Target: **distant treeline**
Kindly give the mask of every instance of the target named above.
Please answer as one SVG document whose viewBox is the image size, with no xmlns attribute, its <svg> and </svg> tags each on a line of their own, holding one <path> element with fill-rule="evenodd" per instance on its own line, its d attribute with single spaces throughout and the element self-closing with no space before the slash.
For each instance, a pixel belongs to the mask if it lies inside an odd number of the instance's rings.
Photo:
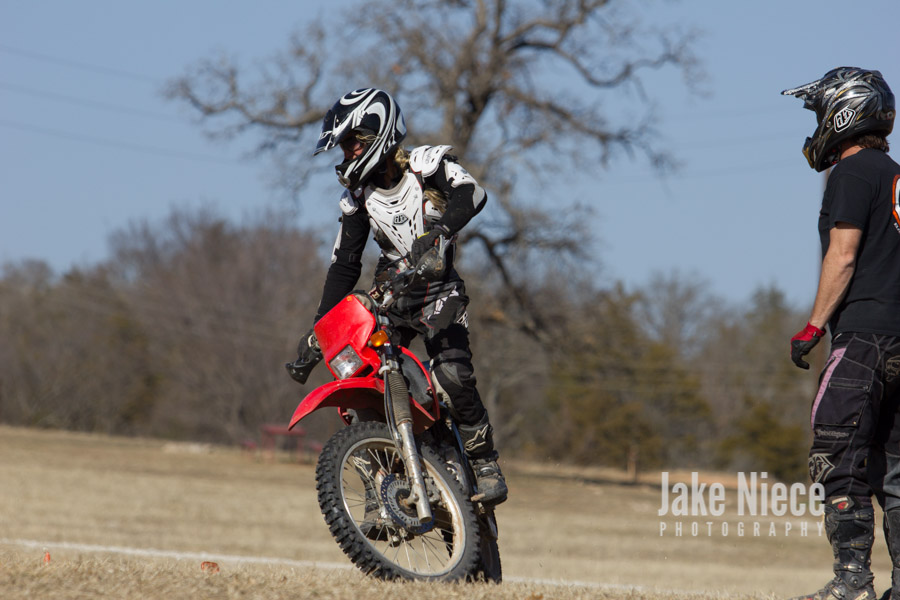
<svg viewBox="0 0 900 600">
<path fill-rule="evenodd" d="M 294 358 L 297 338 L 311 326 L 329 258 L 319 235 L 290 226 L 291 219 L 276 215 L 238 226 L 208 211 L 174 212 L 161 223 L 136 223 L 110 236 L 110 259 L 58 275 L 39 260 L 4 265 L 0 282 L 0 423 L 225 443 L 256 440 L 261 423 L 286 423 L 303 394 L 328 378 L 323 366 L 303 388 L 288 378 L 282 364 Z M 711 294 L 698 278 L 677 273 L 655 277 L 639 290 L 627 290 L 620 284 L 601 286 L 576 269 L 532 268 L 527 303 L 489 263 L 463 251 L 460 268 L 471 300 L 469 315 L 479 388 L 492 417 L 504 456 L 643 469 L 690 467 L 766 471 L 785 480 L 803 479 L 809 433 L 805 424 L 815 376 L 795 368 L 788 359 L 788 339 L 806 315 L 787 304 L 778 289 L 761 289 L 742 306 L 728 305 Z M 331 410 L 311 430 L 324 440 L 338 424 Z M 367 270 L 358 287 L 367 287 L 371 271 Z"/>
</svg>

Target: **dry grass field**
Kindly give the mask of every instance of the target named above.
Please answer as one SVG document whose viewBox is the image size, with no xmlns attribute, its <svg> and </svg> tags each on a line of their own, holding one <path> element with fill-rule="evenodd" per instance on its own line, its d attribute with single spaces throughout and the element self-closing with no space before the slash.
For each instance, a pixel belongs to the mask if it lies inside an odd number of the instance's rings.
<svg viewBox="0 0 900 600">
<path fill-rule="evenodd" d="M 351 567 L 328 533 L 316 501 L 313 465 L 293 463 L 285 453 L 272 462 L 237 449 L 0 427 L 0 598 L 318 598 L 512 599 L 529 600 L 589 598 L 783 598 L 816 589 L 827 579 L 832 557 L 824 537 L 819 537 L 816 518 L 738 516 L 732 493 L 722 517 L 657 517 L 661 497 L 658 472 L 636 485 L 626 485 L 615 472 L 506 463 L 512 497 L 498 510 L 505 581 L 502 585 L 470 584 L 439 585 L 387 583 L 367 579 Z M 889 561 L 880 535 L 875 549 L 876 587 L 883 590 L 889 584 Z M 200 569 L 204 560 L 217 563 L 218 573 Z M 675 536 L 676 521 L 682 521 L 682 536 Z M 800 534 L 805 520 L 808 535 Z"/>
</svg>

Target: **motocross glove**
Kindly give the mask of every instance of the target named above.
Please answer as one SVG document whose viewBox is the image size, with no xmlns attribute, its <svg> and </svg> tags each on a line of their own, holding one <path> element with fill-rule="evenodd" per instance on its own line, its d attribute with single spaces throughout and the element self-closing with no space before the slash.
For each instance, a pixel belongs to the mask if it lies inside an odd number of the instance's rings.
<svg viewBox="0 0 900 600">
<path fill-rule="evenodd" d="M 792 337 L 791 342 L 791 358 L 795 365 L 804 369 L 809 369 L 810 365 L 802 358 L 807 354 L 816 346 L 821 338 L 825 335 L 825 331 L 808 323 L 805 328 Z"/>
<path fill-rule="evenodd" d="M 438 245 L 441 237 L 447 238 L 451 237 L 449 231 L 443 225 L 437 225 L 432 230 L 413 241 L 410 252 L 410 258 L 413 265 L 416 265 L 425 254 L 431 249 Z"/>
<path fill-rule="evenodd" d="M 301 384 L 305 384 L 313 368 L 322 360 L 323 356 L 313 329 L 310 329 L 301 339 L 297 347 L 298 357 L 295 361 L 285 364 L 285 367 L 292 378 Z"/>
</svg>

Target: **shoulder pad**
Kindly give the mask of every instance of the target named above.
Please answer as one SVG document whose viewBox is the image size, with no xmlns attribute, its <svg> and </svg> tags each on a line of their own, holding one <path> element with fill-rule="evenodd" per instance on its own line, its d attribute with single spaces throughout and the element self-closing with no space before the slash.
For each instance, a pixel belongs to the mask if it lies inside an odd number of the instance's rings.
<svg viewBox="0 0 900 600">
<path fill-rule="evenodd" d="M 435 173 L 444 155 L 452 149 L 452 146 L 446 145 L 438 146 L 421 146 L 414 149 L 410 155 L 410 167 L 413 172 L 419 173 L 423 176 L 427 177 Z"/>
<path fill-rule="evenodd" d="M 354 196 L 350 190 L 345 190 L 342 195 L 340 201 L 340 206 L 341 210 L 344 215 L 352 215 L 359 209 L 360 205 L 359 201 Z"/>
</svg>

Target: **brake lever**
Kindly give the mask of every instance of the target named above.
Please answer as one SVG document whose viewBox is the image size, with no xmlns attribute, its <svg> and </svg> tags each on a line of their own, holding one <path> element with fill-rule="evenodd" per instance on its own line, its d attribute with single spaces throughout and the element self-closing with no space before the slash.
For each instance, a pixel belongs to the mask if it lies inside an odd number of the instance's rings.
<svg viewBox="0 0 900 600">
<path fill-rule="evenodd" d="M 399 272 L 391 279 L 390 288 L 394 296 L 401 295 L 407 291 L 413 282 L 415 275 L 415 268 L 409 268 Z"/>
<path fill-rule="evenodd" d="M 413 281 L 415 274 L 415 270 L 411 268 L 400 271 L 379 287 L 381 297 L 381 301 L 380 305 L 382 309 L 387 309 L 394 301 L 397 297 L 406 293 Z"/>
</svg>

